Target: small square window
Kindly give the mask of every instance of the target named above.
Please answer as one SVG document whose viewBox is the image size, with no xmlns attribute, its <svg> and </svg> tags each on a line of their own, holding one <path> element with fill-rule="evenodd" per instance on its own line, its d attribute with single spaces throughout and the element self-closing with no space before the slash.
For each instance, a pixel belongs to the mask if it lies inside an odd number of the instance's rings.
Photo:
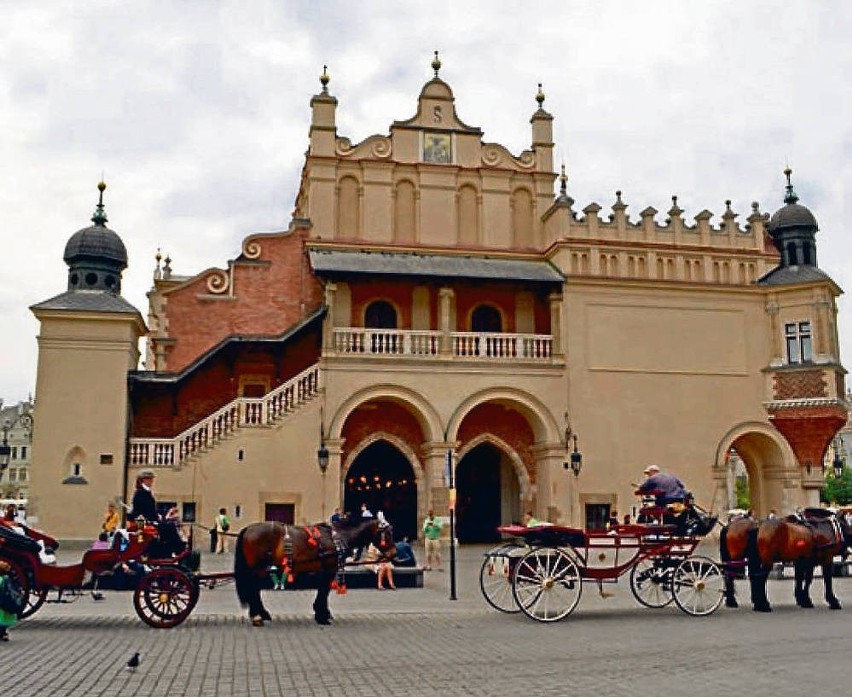
<svg viewBox="0 0 852 697">
<path fill-rule="evenodd" d="M 113 465 L 113 454 L 100 454 L 100 465 Z"/>
</svg>

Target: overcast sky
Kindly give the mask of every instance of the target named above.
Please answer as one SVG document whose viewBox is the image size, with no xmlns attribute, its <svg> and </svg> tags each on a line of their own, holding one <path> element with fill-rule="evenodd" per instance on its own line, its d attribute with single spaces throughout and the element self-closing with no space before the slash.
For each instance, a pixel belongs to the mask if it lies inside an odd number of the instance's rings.
<svg viewBox="0 0 852 697">
<path fill-rule="evenodd" d="M 338 99 L 338 132 L 356 142 L 374 133 L 387 134 L 391 121 L 412 116 L 435 49 L 441 50 L 442 76 L 453 88 L 460 118 L 516 153 L 530 146 L 530 120 L 538 81 L 544 84 L 545 108 L 553 114 L 558 161 L 565 160 L 578 211 L 594 200 L 608 210 L 620 188 L 634 220 L 647 205 L 668 211 L 673 193 L 689 219 L 704 208 L 719 214 L 730 197 L 742 223 L 755 199 L 770 213 L 782 204 L 784 163 L 789 162 L 798 194 L 819 220 L 819 265 L 843 287 L 852 288 L 848 195 L 852 118 L 852 2 L 807 0 L 725 0 L 506 2 L 239 1 L 235 2 L 25 2 L 0 0 L 0 396 L 9 404 L 35 391 L 38 325 L 27 307 L 66 290 L 65 243 L 73 232 L 90 224 L 102 171 L 109 226 L 120 234 L 130 253 L 122 294 L 146 316 L 156 249 L 171 255 L 176 274 L 193 274 L 235 258 L 245 235 L 287 227 L 308 140 L 309 104 L 325 62 L 332 77 L 330 90 Z M 852 303 L 841 298 L 842 343 L 847 363 L 852 364 Z"/>
</svg>

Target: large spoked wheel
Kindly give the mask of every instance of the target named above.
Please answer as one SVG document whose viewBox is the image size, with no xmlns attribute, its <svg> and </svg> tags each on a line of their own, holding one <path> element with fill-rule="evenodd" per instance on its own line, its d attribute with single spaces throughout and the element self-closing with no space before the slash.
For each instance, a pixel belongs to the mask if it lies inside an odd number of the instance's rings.
<svg viewBox="0 0 852 697">
<path fill-rule="evenodd" d="M 693 616 L 708 616 L 718 609 L 724 599 L 725 581 L 723 572 L 717 563 L 708 558 L 695 556 L 684 560 L 675 568 L 672 581 L 674 599 L 678 606 L 684 611 Z"/>
<path fill-rule="evenodd" d="M 512 588 L 512 578 L 515 567 L 527 548 L 519 545 L 505 546 L 486 554 L 480 572 L 480 586 L 482 594 L 489 605 L 499 611 L 509 613 L 515 613 L 521 611 L 514 599 Z"/>
<path fill-rule="evenodd" d="M 517 562 L 513 577 L 513 596 L 519 608 L 529 617 L 540 622 L 553 622 L 563 619 L 577 607 L 582 591 L 582 580 L 578 566 L 566 552 L 555 548 L 540 548 L 527 553 Z"/>
<path fill-rule="evenodd" d="M 633 594 L 639 603 L 647 607 L 656 609 L 665 607 L 673 601 L 672 586 L 673 566 L 666 563 L 666 558 L 657 556 L 644 559 L 639 562 L 630 570 L 630 587 Z"/>
<path fill-rule="evenodd" d="M 47 591 L 33 588 L 29 578 L 25 571 L 24 567 L 10 559 L 3 559 L 10 564 L 10 569 L 9 576 L 17 580 L 25 597 L 25 602 L 24 609 L 19 617 L 23 619 L 31 616 L 41 608 L 46 599 Z"/>
<path fill-rule="evenodd" d="M 139 617 L 148 625 L 157 628 L 170 628 L 181 624 L 193 610 L 199 598 L 199 589 L 187 574 L 177 568 L 156 568 L 141 579 L 134 593 L 134 606 Z"/>
</svg>

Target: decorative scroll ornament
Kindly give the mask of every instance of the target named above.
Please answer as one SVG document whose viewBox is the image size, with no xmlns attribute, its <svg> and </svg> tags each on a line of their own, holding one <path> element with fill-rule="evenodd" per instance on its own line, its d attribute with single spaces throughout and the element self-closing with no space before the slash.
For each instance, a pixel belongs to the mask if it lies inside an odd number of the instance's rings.
<svg viewBox="0 0 852 697">
<path fill-rule="evenodd" d="M 345 137 L 337 137 L 335 144 L 335 152 L 338 156 L 347 157 L 351 156 L 356 157 L 371 157 L 381 159 L 386 159 L 390 157 L 392 153 L 392 146 L 391 139 L 387 137 L 379 135 L 373 135 L 357 144 L 353 145 L 350 139 Z"/>
<path fill-rule="evenodd" d="M 514 156 L 503 146 L 495 143 L 483 144 L 481 159 L 484 165 L 492 167 L 499 166 L 513 166 L 520 169 L 527 169 L 532 168 L 535 164 L 534 152 L 528 150 L 521 153 L 519 157 Z"/>
<path fill-rule="evenodd" d="M 242 254 L 249 259 L 256 259 L 260 257 L 261 253 L 261 246 L 259 242 L 255 240 L 247 240 L 243 245 Z"/>
<path fill-rule="evenodd" d="M 208 291 L 213 294 L 222 294 L 228 291 L 230 286 L 230 279 L 228 274 L 224 271 L 220 270 L 216 270 L 207 276 L 206 282 Z"/>
</svg>

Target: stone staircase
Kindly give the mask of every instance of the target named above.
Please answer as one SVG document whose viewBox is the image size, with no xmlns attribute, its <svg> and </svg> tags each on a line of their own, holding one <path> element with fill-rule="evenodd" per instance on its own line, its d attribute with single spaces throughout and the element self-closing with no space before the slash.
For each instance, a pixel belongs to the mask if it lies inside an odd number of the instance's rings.
<svg viewBox="0 0 852 697">
<path fill-rule="evenodd" d="M 129 465 L 136 467 L 162 467 L 177 468 L 186 464 L 193 456 L 211 449 L 224 440 L 232 436 L 238 429 L 267 427 L 276 424 L 317 396 L 320 390 L 320 367 L 316 363 L 261 398 L 237 398 L 173 438 L 131 438 L 129 444 Z"/>
</svg>

